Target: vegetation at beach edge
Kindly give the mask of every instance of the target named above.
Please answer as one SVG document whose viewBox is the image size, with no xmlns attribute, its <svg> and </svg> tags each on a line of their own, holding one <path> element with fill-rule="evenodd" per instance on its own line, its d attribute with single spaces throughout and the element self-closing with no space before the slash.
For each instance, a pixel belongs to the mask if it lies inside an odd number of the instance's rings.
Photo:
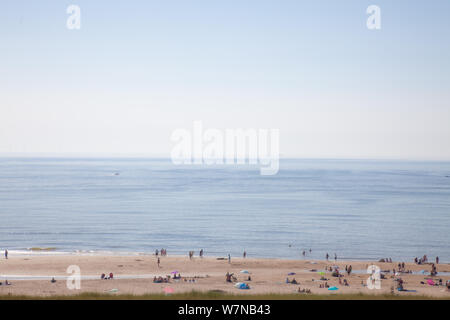
<svg viewBox="0 0 450 320">
<path fill-rule="evenodd" d="M 0 300 L 254 300 L 345 300 L 450 300 L 450 296 L 441 298 L 422 295 L 375 294 L 282 294 L 250 294 L 248 295 L 225 293 L 215 291 L 205 292 L 193 291 L 191 292 L 179 293 L 167 295 L 165 294 L 150 294 L 138 295 L 128 294 L 106 293 L 95 293 L 87 292 L 74 295 L 35 296 L 27 295 L 0 295 Z"/>
</svg>

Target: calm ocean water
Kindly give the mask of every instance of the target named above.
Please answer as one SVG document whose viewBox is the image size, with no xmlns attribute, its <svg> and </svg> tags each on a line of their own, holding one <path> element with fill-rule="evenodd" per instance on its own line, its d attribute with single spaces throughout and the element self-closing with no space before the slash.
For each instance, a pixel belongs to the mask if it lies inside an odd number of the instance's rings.
<svg viewBox="0 0 450 320">
<path fill-rule="evenodd" d="M 170 160 L 154 159 L 60 159 L 0 158 L 0 248 L 7 248 L 12 252 L 34 247 L 54 247 L 59 252 L 83 251 L 129 253 L 153 253 L 156 248 L 167 248 L 169 254 L 186 254 L 190 250 L 205 249 L 206 255 L 223 256 L 229 254 L 241 256 L 244 249 L 253 257 L 302 258 L 301 251 L 312 248 L 311 258 L 323 259 L 326 253 L 349 259 L 378 259 L 384 257 L 409 261 L 416 256 L 440 257 L 442 261 L 450 262 L 450 162 L 414 162 L 346 160 L 281 160 L 278 176 L 261 176 L 256 166 L 174 166 Z"/>
</svg>

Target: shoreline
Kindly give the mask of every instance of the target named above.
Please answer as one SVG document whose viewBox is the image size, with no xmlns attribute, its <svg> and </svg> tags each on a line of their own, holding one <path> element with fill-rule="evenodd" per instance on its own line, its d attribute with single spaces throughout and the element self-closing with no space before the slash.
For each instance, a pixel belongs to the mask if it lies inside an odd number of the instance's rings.
<svg viewBox="0 0 450 320">
<path fill-rule="evenodd" d="M 97 250 L 84 250 L 62 251 L 58 251 L 58 249 L 48 250 L 8 249 L 10 257 L 19 257 L 60 256 L 65 256 L 69 257 L 78 256 L 107 257 L 137 257 L 141 256 L 148 257 L 155 257 L 155 252 L 125 251 Z M 300 261 L 310 261 L 325 262 L 325 259 L 310 257 L 312 256 L 307 255 L 303 257 L 298 253 L 298 257 L 285 257 L 263 256 L 258 256 L 248 255 L 247 259 L 271 260 Z M 378 261 L 384 257 L 378 259 L 347 257 L 339 257 L 337 262 L 372 262 L 383 263 Z M 227 259 L 226 253 L 222 256 L 218 255 L 211 255 L 205 254 L 203 258 L 210 258 L 215 259 L 220 258 Z M 392 263 L 399 262 L 409 262 L 413 261 L 414 257 L 410 257 L 405 259 L 392 259 Z M 182 258 L 187 256 L 187 254 L 169 254 L 168 257 Z M 450 264 L 450 261 L 445 261 L 440 258 L 440 264 Z M 331 263 L 335 261 L 330 253 L 330 258 L 327 262 Z M 238 256 L 232 256 L 233 259 L 238 259 L 242 258 L 242 254 Z M 196 251 L 194 258 L 200 258 Z M 434 258 L 430 257 L 432 262 L 428 263 L 434 263 Z M 2 255 L 0 259 L 4 258 L 2 253 Z"/>
<path fill-rule="evenodd" d="M 398 262 L 354 261 L 330 261 L 305 259 L 297 260 L 270 258 L 232 258 L 230 263 L 226 260 L 219 260 L 215 257 L 194 258 L 190 259 L 186 256 L 160 256 L 159 268 L 155 254 L 126 256 L 118 255 L 45 255 L 11 256 L 7 259 L 0 258 L 0 283 L 9 277 L 10 286 L 0 285 L 0 298 L 5 295 L 46 297 L 57 296 L 74 296 L 87 293 L 113 295 L 134 295 L 138 296 L 163 294 L 166 287 L 172 288 L 175 294 L 187 294 L 193 291 L 204 293 L 213 292 L 235 295 L 265 295 L 270 294 L 287 295 L 299 295 L 298 288 L 310 290 L 312 295 L 341 295 L 350 294 L 377 295 L 390 294 L 394 285 L 394 277 L 391 270 L 397 267 Z M 442 279 L 444 284 L 450 277 L 450 263 L 441 263 L 437 265 L 438 275 L 433 277 L 420 273 L 421 269 L 430 272 L 431 264 L 417 265 L 413 263 L 405 263 L 405 269 L 415 272 L 398 275 L 405 281 L 405 288 L 416 292 L 395 292 L 396 296 L 423 295 L 434 297 L 450 297 L 445 286 L 431 286 L 426 284 L 427 278 L 437 282 Z M 382 271 L 386 271 L 386 279 L 381 279 L 381 289 L 371 290 L 363 285 L 370 275 L 364 272 L 369 265 L 378 265 Z M 71 265 L 79 266 L 81 273 L 81 290 L 69 290 L 66 284 L 68 275 L 67 268 Z M 349 281 L 349 286 L 345 286 L 325 268 L 338 265 L 345 280 Z M 172 276 L 168 283 L 153 283 L 153 276 L 167 277 Z M 250 285 L 250 290 L 240 290 L 234 286 L 236 282 L 244 282 Z M 235 274 L 236 281 L 231 283 L 225 281 L 226 272 Z M 99 275 L 111 273 L 115 276 L 113 280 L 101 280 Z M 329 286 L 339 287 L 337 291 L 332 293 L 322 286 L 326 281 Z M 349 276 L 345 271 L 345 265 L 352 265 L 353 271 Z M 182 275 L 180 280 L 173 280 L 173 271 Z M 286 283 L 286 278 L 295 279 L 299 284 Z M 320 280 L 322 271 L 327 281 Z M 55 284 L 48 281 L 55 276 Z"/>
</svg>

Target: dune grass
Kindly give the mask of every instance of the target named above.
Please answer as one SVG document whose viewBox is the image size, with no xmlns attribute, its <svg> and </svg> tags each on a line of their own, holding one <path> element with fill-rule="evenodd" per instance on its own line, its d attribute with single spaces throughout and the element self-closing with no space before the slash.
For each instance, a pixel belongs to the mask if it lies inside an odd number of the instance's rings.
<svg viewBox="0 0 450 320">
<path fill-rule="evenodd" d="M 376 294 L 325 294 L 321 295 L 309 294 L 260 294 L 250 295 L 234 294 L 215 292 L 203 292 L 193 291 L 188 293 L 179 293 L 170 295 L 160 294 L 149 294 L 141 295 L 123 294 L 91 293 L 87 292 L 76 295 L 35 296 L 21 295 L 0 295 L 0 300 L 450 300 L 450 297 L 445 297 L 439 298 L 422 295 L 408 295 L 386 294 L 374 295 Z"/>
</svg>

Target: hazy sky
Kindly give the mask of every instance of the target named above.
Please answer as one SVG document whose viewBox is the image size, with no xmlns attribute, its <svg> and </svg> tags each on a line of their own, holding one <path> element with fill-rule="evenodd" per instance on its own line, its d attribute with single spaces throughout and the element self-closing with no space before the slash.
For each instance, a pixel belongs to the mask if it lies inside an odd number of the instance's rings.
<svg viewBox="0 0 450 320">
<path fill-rule="evenodd" d="M 168 156 L 173 145 L 169 138 L 176 128 L 192 128 L 193 120 L 201 120 L 206 128 L 280 128 L 280 147 L 282 155 L 295 157 L 450 159 L 450 0 L 419 1 L 345 0 L 314 1 L 286 0 L 216 0 L 102 1 L 98 0 L 44 1 L 5 0 L 0 2 L 0 152 L 93 153 L 134 153 Z M 81 30 L 70 30 L 66 28 L 67 8 L 71 3 L 81 7 Z M 381 8 L 381 30 L 368 30 L 366 8 L 373 3 Z"/>
</svg>

